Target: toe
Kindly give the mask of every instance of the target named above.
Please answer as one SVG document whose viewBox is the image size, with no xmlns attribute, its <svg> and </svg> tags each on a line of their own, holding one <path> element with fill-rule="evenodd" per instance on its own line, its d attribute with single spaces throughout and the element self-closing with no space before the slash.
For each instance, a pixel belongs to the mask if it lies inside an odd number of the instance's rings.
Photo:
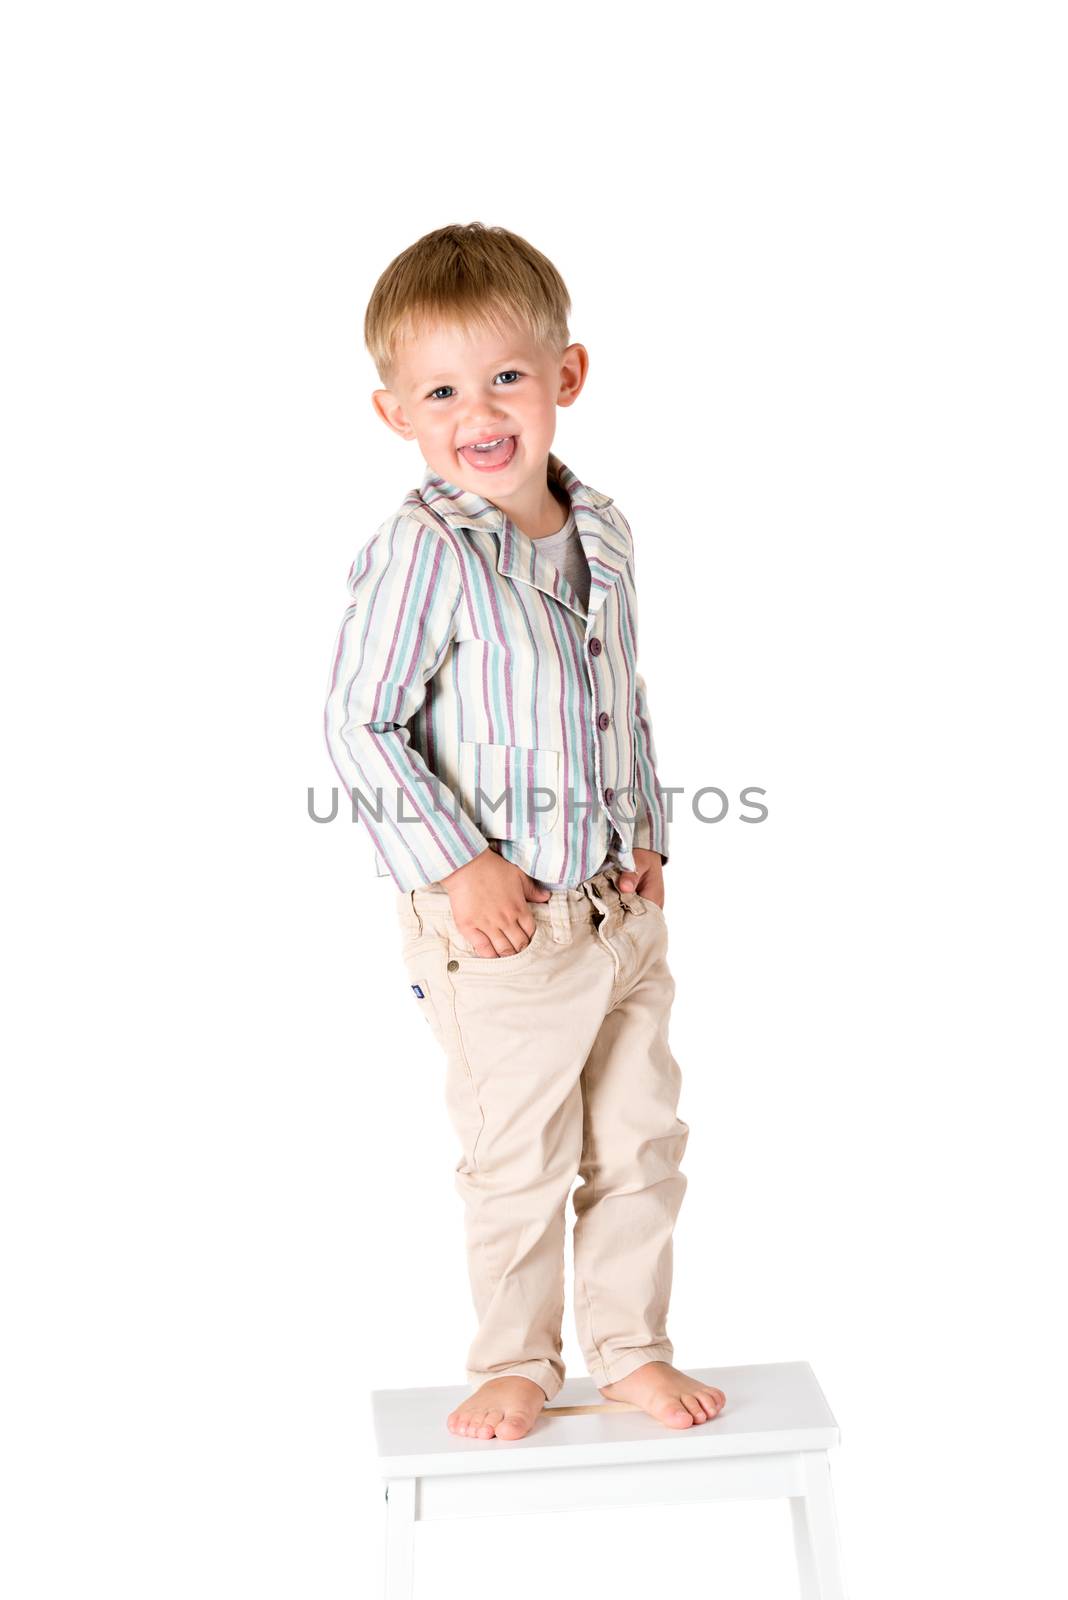
<svg viewBox="0 0 1068 1600">
<path fill-rule="evenodd" d="M 666 1400 L 659 1412 L 661 1420 L 670 1426 L 683 1427 L 693 1426 L 694 1419 L 689 1410 L 681 1404 L 679 1397 L 672 1397 Z"/>
<path fill-rule="evenodd" d="M 707 1420 L 705 1411 L 698 1396 L 690 1393 L 686 1393 L 681 1396 L 682 1403 L 692 1416 L 695 1423 L 700 1424 Z"/>
<path fill-rule="evenodd" d="M 520 1411 L 511 1411 L 504 1414 L 502 1421 L 497 1425 L 496 1432 L 498 1437 L 512 1439 L 524 1436 L 529 1430 L 531 1426 L 531 1420 Z"/>
<path fill-rule="evenodd" d="M 698 1396 L 710 1418 L 715 1417 L 723 1408 L 725 1404 L 725 1395 L 717 1389 L 707 1389 L 699 1392 Z"/>
<path fill-rule="evenodd" d="M 493 1437 L 504 1417 L 505 1413 L 500 1409 L 490 1409 L 485 1412 L 482 1424 L 479 1430 L 479 1436 L 485 1438 Z"/>
</svg>

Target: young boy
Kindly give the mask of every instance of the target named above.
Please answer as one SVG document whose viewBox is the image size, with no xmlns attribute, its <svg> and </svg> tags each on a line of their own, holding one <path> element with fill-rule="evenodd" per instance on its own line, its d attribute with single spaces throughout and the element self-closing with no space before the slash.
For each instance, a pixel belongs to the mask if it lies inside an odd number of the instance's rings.
<svg viewBox="0 0 1068 1600">
<path fill-rule="evenodd" d="M 672 1275 L 672 1231 L 687 1181 L 679 1169 L 689 1130 L 676 1113 L 681 1074 L 667 1042 L 674 983 L 667 963 L 662 871 L 669 839 L 644 682 L 637 670 L 636 602 L 630 525 L 610 498 L 585 485 L 551 450 L 558 406 L 572 406 L 586 380 L 587 350 L 568 339 L 569 294 L 553 264 L 518 235 L 477 223 L 439 228 L 407 248 L 379 277 L 366 312 L 365 339 L 383 385 L 371 398 L 386 426 L 417 443 L 428 470 L 357 555 L 349 574 L 350 604 L 336 644 L 325 722 L 329 754 L 374 844 L 379 875 L 391 875 L 410 989 L 447 1060 L 446 1105 L 463 1148 L 455 1179 L 464 1203 L 469 1275 L 479 1326 L 466 1363 L 474 1391 L 446 1420 L 454 1434 L 519 1439 L 561 1387 L 565 1204 L 574 1181 L 575 1322 L 587 1367 L 605 1398 L 633 1402 L 669 1427 L 689 1427 L 718 1415 L 725 1396 L 673 1367 L 666 1322 Z"/>
</svg>

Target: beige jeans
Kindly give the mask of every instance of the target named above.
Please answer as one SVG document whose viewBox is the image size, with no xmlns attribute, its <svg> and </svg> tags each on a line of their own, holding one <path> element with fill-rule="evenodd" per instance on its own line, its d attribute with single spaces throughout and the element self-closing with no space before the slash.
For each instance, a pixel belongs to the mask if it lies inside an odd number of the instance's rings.
<svg viewBox="0 0 1068 1600">
<path fill-rule="evenodd" d="M 668 1044 L 668 1020 L 675 987 L 667 962 L 666 915 L 652 900 L 617 890 L 618 868 L 609 866 L 576 888 L 554 891 L 549 902 L 527 902 L 537 927 L 526 949 L 507 957 L 477 957 L 455 926 L 447 893 L 439 886 L 395 892 L 404 961 L 415 1001 L 445 1056 L 445 1103 L 462 1148 L 455 1181 L 465 1205 L 468 1272 L 479 1325 L 466 1362 L 469 1383 L 513 1373 L 534 1379 L 552 1400 L 562 1385 L 563 1260 L 566 1200 L 574 1182 L 574 1305 L 578 1337 L 589 1373 L 601 1387 L 651 1360 L 673 1360 L 666 1324 L 672 1277 L 672 1233 L 687 1181 L 679 1169 L 690 1129 L 675 1113 L 682 1075 Z"/>
</svg>

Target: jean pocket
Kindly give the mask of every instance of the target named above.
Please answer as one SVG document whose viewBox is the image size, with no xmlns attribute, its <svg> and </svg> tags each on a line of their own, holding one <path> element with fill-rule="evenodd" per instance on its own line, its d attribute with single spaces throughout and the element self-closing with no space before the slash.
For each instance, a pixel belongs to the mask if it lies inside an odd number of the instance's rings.
<svg viewBox="0 0 1068 1600">
<path fill-rule="evenodd" d="M 539 919 L 528 943 L 521 951 L 505 956 L 482 956 L 473 952 L 457 928 L 450 915 L 446 920 L 449 946 L 449 970 L 452 975 L 468 974 L 498 976 L 522 969 L 535 959 L 549 933 L 546 922 Z"/>
</svg>

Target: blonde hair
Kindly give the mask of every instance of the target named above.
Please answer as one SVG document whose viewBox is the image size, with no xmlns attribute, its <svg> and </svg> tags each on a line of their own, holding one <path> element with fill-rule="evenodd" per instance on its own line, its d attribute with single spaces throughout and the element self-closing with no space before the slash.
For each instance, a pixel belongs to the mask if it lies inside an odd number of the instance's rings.
<svg viewBox="0 0 1068 1600">
<path fill-rule="evenodd" d="M 384 387 L 391 388 L 400 343 L 430 322 L 448 321 L 466 328 L 496 329 L 505 320 L 519 321 L 539 345 L 561 355 L 569 342 L 568 321 L 571 305 L 564 281 L 550 260 L 523 238 L 500 226 L 487 227 L 478 222 L 450 224 L 426 234 L 395 257 L 377 279 L 365 313 L 364 340 Z"/>
</svg>

